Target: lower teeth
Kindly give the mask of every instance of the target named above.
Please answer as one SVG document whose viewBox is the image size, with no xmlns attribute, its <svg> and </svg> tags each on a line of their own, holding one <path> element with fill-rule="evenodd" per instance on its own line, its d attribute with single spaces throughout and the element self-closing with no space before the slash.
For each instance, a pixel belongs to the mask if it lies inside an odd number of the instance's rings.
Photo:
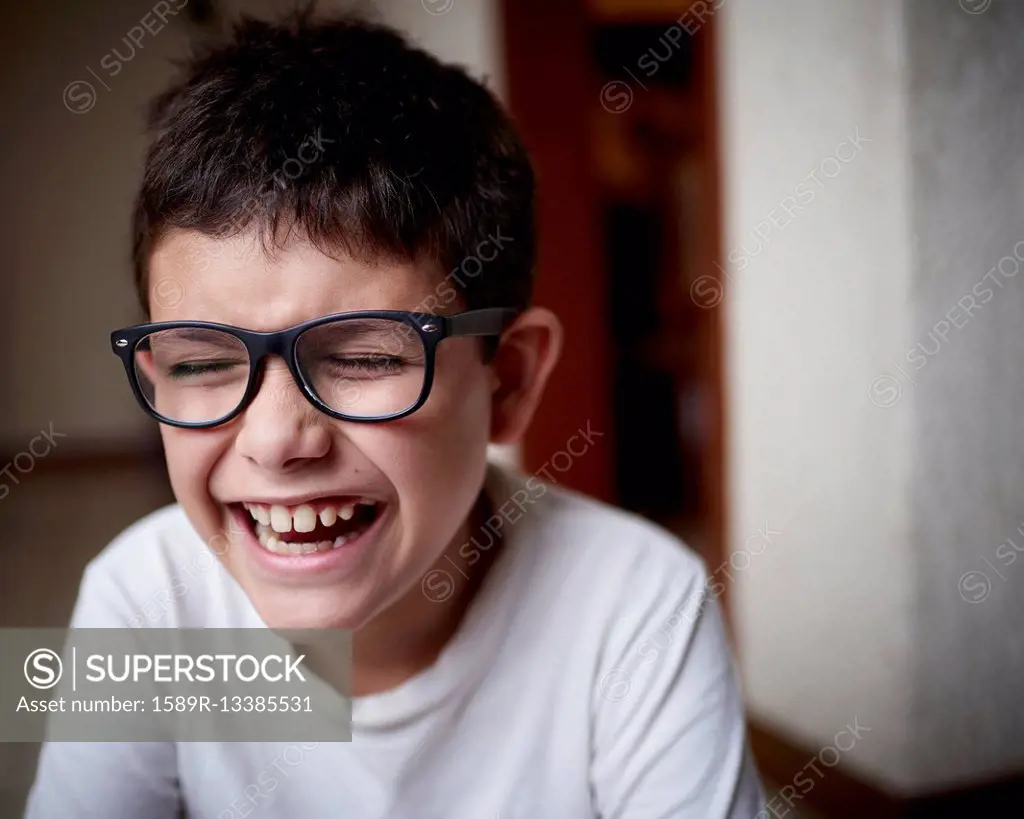
<svg viewBox="0 0 1024 819">
<path fill-rule="evenodd" d="M 261 546 L 273 553 L 286 555 L 311 554 L 319 552 L 324 552 L 339 548 L 359 536 L 357 532 L 336 537 L 333 541 L 327 540 L 315 542 L 300 542 L 296 541 L 288 542 L 279 540 L 271 527 L 256 522 L 255 527 L 256 536 Z"/>
</svg>

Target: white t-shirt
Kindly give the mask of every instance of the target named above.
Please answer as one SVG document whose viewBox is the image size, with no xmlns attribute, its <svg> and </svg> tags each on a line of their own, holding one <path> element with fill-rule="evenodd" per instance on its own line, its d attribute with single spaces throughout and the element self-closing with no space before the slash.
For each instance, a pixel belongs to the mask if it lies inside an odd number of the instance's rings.
<svg viewBox="0 0 1024 819">
<path fill-rule="evenodd" d="M 26 817 L 33 819 L 173 819 L 183 802 L 188 816 L 207 819 L 593 819 L 752 819 L 764 807 L 761 787 L 747 747 L 742 707 L 718 605 L 705 591 L 706 575 L 701 559 L 670 535 L 643 519 L 536 480 L 492 467 L 486 487 L 497 507 L 524 488 L 533 500 L 515 522 L 504 525 L 505 544 L 459 629 L 433 665 L 393 689 L 353 700 L 352 743 L 48 743 L 43 750 Z M 145 517 L 114 540 L 85 570 L 72 627 L 265 627 L 241 588 L 211 555 L 181 509 L 173 505 Z"/>
</svg>

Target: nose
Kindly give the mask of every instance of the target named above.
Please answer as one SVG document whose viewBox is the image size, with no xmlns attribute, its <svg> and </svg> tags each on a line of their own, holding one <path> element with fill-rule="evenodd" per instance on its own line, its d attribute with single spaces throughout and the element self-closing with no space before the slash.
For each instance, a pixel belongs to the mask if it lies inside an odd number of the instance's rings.
<svg viewBox="0 0 1024 819">
<path fill-rule="evenodd" d="M 249 461 L 265 470 L 275 472 L 291 472 L 328 455 L 332 440 L 325 419 L 302 395 L 283 362 L 277 367 L 268 362 L 259 391 L 239 419 L 240 427 L 235 439 L 236 451 Z"/>
</svg>

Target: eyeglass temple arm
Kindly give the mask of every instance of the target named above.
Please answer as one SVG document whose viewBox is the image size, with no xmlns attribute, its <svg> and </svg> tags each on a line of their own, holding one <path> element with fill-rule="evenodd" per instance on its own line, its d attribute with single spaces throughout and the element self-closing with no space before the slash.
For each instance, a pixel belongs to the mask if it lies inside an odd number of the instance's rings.
<svg viewBox="0 0 1024 819">
<path fill-rule="evenodd" d="M 486 308 L 448 317 L 448 336 L 488 336 L 500 334 L 503 330 L 515 317 L 518 311 L 510 308 Z"/>
</svg>

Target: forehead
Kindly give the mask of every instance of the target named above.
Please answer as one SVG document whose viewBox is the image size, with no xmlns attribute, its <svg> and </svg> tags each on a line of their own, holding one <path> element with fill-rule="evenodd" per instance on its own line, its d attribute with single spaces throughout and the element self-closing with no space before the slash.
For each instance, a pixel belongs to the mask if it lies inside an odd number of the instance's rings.
<svg viewBox="0 0 1024 819">
<path fill-rule="evenodd" d="M 153 252 L 149 263 L 148 288 L 151 321 L 196 320 L 224 323 L 256 330 L 279 329 L 330 313 L 363 310 L 426 310 L 434 302 L 440 277 L 427 266 L 386 259 L 360 260 L 339 252 L 328 255 L 300 237 L 289 240 L 283 247 L 266 250 L 255 233 L 217 239 L 196 231 L 176 230 L 164 237 Z"/>
</svg>

